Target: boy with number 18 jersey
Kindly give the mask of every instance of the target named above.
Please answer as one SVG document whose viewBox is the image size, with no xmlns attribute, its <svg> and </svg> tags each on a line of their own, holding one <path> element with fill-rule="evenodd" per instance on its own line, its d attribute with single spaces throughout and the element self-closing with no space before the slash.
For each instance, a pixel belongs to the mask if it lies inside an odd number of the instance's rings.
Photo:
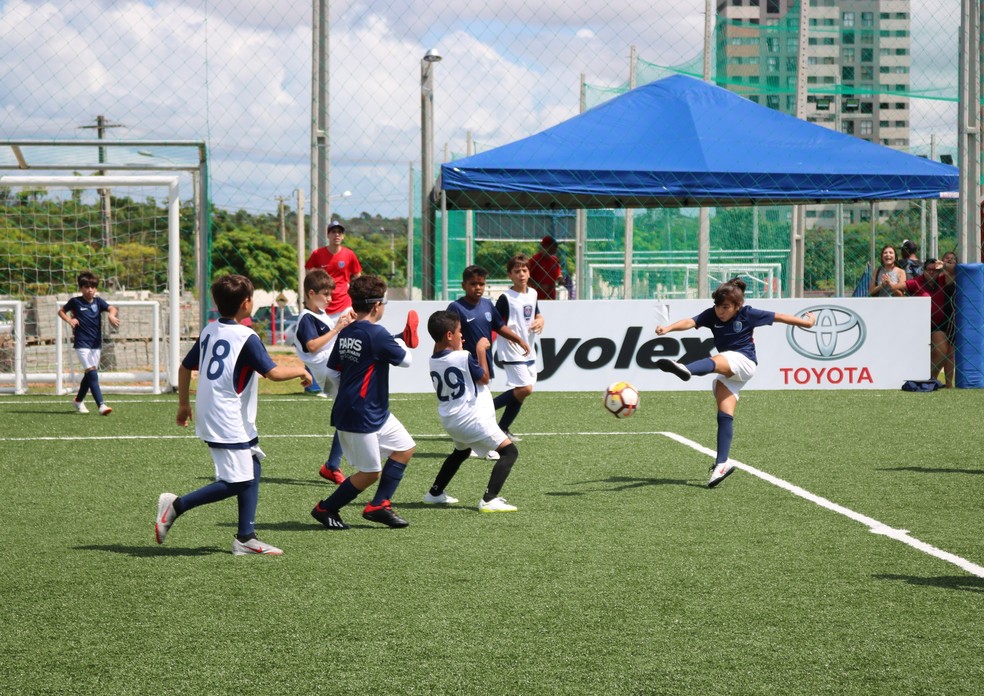
<svg viewBox="0 0 984 696">
<path fill-rule="evenodd" d="M 193 415 L 189 400 L 192 370 L 200 371 L 196 399 L 196 433 L 209 447 L 215 470 L 215 481 L 180 497 L 172 493 L 163 493 L 159 497 L 155 528 L 156 542 L 161 545 L 177 517 L 194 508 L 235 496 L 238 504 L 238 528 L 232 544 L 233 555 L 281 555 L 283 551 L 256 538 L 254 523 L 261 472 L 261 460 L 266 457 L 260 448 L 256 427 L 257 383 L 254 372 L 276 382 L 299 378 L 305 387 L 311 382 L 304 367 L 277 366 L 272 360 L 255 331 L 238 323 L 253 313 L 253 286 L 249 279 L 238 274 L 219 277 L 212 285 L 212 295 L 221 318 L 205 327 L 179 368 L 179 406 L 176 419 L 177 424 L 186 427 Z"/>
<path fill-rule="evenodd" d="M 496 423 L 494 406 L 489 388 L 488 339 L 481 337 L 476 344 L 476 356 L 464 350 L 460 320 L 456 311 L 437 311 L 428 319 L 428 331 L 436 344 L 430 363 L 430 374 L 438 399 L 438 411 L 442 425 L 452 439 L 454 450 L 445 460 L 423 502 L 427 504 L 452 504 L 459 501 L 446 493 L 445 489 L 474 448 L 480 457 L 497 450 L 499 456 L 493 468 L 485 493 L 477 505 L 480 512 L 511 512 L 517 510 L 499 494 L 518 456 L 518 450 L 506 433 Z"/>
</svg>

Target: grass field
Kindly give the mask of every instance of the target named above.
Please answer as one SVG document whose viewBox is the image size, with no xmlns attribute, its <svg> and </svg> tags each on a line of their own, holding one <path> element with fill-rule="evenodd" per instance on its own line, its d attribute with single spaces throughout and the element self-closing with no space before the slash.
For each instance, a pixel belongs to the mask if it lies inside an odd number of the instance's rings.
<svg viewBox="0 0 984 696">
<path fill-rule="evenodd" d="M 930 545 L 918 549 L 741 469 L 713 491 L 705 487 L 710 457 L 663 432 L 714 448 L 715 421 L 710 393 L 644 393 L 640 413 L 620 422 L 602 412 L 599 394 L 534 394 L 515 425 L 521 455 L 503 494 L 521 509 L 515 514 L 481 515 L 475 509 L 491 465 L 469 459 L 449 490 L 462 504 L 439 510 L 419 503 L 450 446 L 440 433 L 433 396 L 395 396 L 392 408 L 419 442 L 394 504 L 412 525 L 402 531 L 363 522 L 356 504 L 342 512 L 352 530 L 329 533 L 308 512 L 331 488 L 316 475 L 327 449 L 328 401 L 294 394 L 261 395 L 259 425 L 266 460 L 257 521 L 259 536 L 285 549 L 284 557 L 234 558 L 229 551 L 236 518 L 233 500 L 197 509 L 179 519 L 162 547 L 154 543 L 152 525 L 159 492 L 186 493 L 211 479 L 212 465 L 204 444 L 174 424 L 175 396 L 110 396 L 112 417 L 73 414 L 68 397 L 0 397 L 0 597 L 0 692 L 7 694 L 289 694 L 980 694 L 984 683 L 984 579 L 972 571 L 984 563 L 984 465 L 979 392 L 959 390 L 926 394 L 895 392 L 746 392 L 738 411 L 732 458 Z M 932 556 L 927 547 L 954 555 L 955 561 Z"/>
</svg>

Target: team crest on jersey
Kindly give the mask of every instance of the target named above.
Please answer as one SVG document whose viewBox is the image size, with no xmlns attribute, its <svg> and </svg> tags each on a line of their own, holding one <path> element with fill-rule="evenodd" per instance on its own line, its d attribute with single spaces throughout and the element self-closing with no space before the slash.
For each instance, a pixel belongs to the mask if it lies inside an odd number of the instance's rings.
<svg viewBox="0 0 984 696">
<path fill-rule="evenodd" d="M 733 324 L 733 330 L 736 334 L 737 333 L 741 332 L 743 324 L 740 320 L 736 320 Z"/>
<path fill-rule="evenodd" d="M 339 269 L 344 268 L 345 264 L 345 261 L 343 260 L 338 262 L 338 267 Z"/>
<path fill-rule="evenodd" d="M 533 307 L 529 305 L 523 305 L 523 315 L 525 320 L 530 320 L 532 316 L 533 312 Z"/>
<path fill-rule="evenodd" d="M 484 314 L 486 321 L 491 322 L 491 312 L 486 311 Z"/>
</svg>

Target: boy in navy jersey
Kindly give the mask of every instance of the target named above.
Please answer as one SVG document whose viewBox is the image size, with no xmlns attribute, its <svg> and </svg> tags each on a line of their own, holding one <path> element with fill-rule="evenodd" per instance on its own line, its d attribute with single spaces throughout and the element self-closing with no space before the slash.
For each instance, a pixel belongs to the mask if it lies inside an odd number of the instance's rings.
<svg viewBox="0 0 984 696">
<path fill-rule="evenodd" d="M 487 271 L 479 265 L 472 265 L 465 268 L 462 275 L 462 284 L 465 294 L 450 304 L 448 309 L 457 313 L 460 318 L 464 349 L 477 358 L 477 344 L 483 336 L 489 343 L 485 350 L 491 379 L 494 375 L 494 370 L 491 353 L 492 332 L 495 332 L 517 345 L 523 356 L 530 355 L 530 348 L 526 341 L 514 331 L 508 327 L 492 302 L 484 296 L 486 287 Z M 487 458 L 494 460 L 498 458 L 498 453 L 490 452 Z"/>
<path fill-rule="evenodd" d="M 512 287 L 499 296 L 495 306 L 505 325 L 523 339 L 525 343 L 532 345 L 535 336 L 542 331 L 544 320 L 539 310 L 536 290 L 528 287 L 530 276 L 530 260 L 525 254 L 518 254 L 509 259 L 506 266 L 508 276 L 513 283 Z M 509 430 L 525 400 L 533 391 L 537 378 L 534 354 L 524 354 L 516 344 L 502 342 L 497 347 L 498 356 L 506 374 L 507 390 L 494 399 L 495 410 L 505 408 L 498 426 L 514 441 L 520 440 Z"/>
<path fill-rule="evenodd" d="M 446 432 L 451 436 L 454 449 L 444 462 L 423 502 L 427 504 L 453 504 L 459 502 L 444 490 L 474 448 L 481 453 L 496 450 L 500 456 L 493 468 L 485 493 L 478 503 L 479 512 L 512 512 L 518 509 L 502 498 L 499 494 L 518 456 L 518 450 L 509 437 L 497 424 L 491 394 L 488 388 L 489 370 L 486 350 L 488 342 L 486 338 L 480 338 L 477 345 L 477 357 L 463 350 L 460 319 L 456 313 L 446 310 L 433 313 L 428 322 L 428 331 L 435 342 L 435 349 L 430 361 L 430 375 L 437 394 L 440 420 Z"/>
<path fill-rule="evenodd" d="M 179 404 L 176 420 L 178 425 L 186 427 L 193 415 L 189 400 L 190 383 L 193 369 L 200 371 L 196 399 L 196 434 L 207 444 L 214 463 L 216 481 L 180 497 L 170 493 L 160 494 L 155 525 L 156 542 L 160 545 L 177 517 L 196 507 L 235 496 L 238 504 L 238 528 L 232 544 L 233 555 L 281 555 L 283 551 L 256 538 L 254 523 L 261 472 L 261 461 L 265 456 L 258 446 L 258 435 L 255 425 L 258 374 L 277 382 L 298 378 L 304 387 L 312 382 L 303 366 L 278 366 L 273 362 L 256 333 L 239 322 L 253 313 L 253 287 L 250 279 L 240 275 L 228 275 L 216 279 L 211 288 L 212 296 L 221 318 L 205 327 L 179 368 Z"/>
<path fill-rule="evenodd" d="M 656 368 L 674 374 L 686 382 L 693 375 L 717 374 L 712 388 L 717 404 L 717 450 L 716 463 L 712 466 L 708 486 L 713 488 L 734 471 L 734 465 L 728 461 L 733 435 L 734 415 L 741 389 L 755 374 L 757 361 L 752 330 L 758 327 L 771 325 L 776 322 L 804 328 L 814 327 L 815 317 L 811 312 L 801 317 L 755 309 L 744 304 L 745 283 L 737 277 L 718 287 L 711 296 L 715 305 L 692 318 L 682 319 L 666 326 L 656 326 L 655 333 L 661 336 L 671 332 L 703 327 L 711 329 L 717 354 L 685 365 L 668 359 L 659 359 Z"/>
<path fill-rule="evenodd" d="M 113 409 L 104 403 L 98 377 L 98 368 L 101 356 L 102 332 L 100 318 L 101 312 L 107 312 L 110 324 L 114 327 L 119 327 L 121 323 L 117 316 L 117 308 L 108 304 L 104 299 L 95 296 L 98 286 L 98 276 L 86 270 L 79 275 L 77 280 L 81 295 L 71 298 L 58 312 L 58 316 L 72 327 L 74 336 L 73 346 L 84 371 L 79 390 L 73 402 L 76 411 L 84 414 L 89 412 L 84 403 L 84 397 L 90 390 L 97 405 L 100 415 L 109 415 Z"/>
<path fill-rule="evenodd" d="M 350 527 L 341 520 L 339 511 L 373 483 L 380 481 L 375 494 L 363 511 L 363 518 L 395 528 L 407 527 L 409 523 L 392 509 L 391 501 L 414 452 L 415 443 L 406 429 L 389 410 L 389 365 L 409 367 L 413 357 L 389 332 L 377 323 L 383 316 L 386 303 L 386 282 L 378 276 L 362 275 L 352 281 L 349 292 L 357 319 L 340 331 L 328 361 L 329 377 L 338 384 L 331 416 L 331 424 L 339 435 L 346 458 L 358 471 L 342 482 L 332 495 L 318 503 L 311 512 L 312 516 L 330 530 L 344 530 Z"/>
</svg>

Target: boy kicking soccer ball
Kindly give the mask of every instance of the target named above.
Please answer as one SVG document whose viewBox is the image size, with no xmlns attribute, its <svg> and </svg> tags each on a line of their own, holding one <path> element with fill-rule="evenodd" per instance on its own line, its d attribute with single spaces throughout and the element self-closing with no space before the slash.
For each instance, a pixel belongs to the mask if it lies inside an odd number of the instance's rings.
<svg viewBox="0 0 984 696">
<path fill-rule="evenodd" d="M 427 504 L 451 504 L 459 502 L 444 490 L 474 448 L 480 456 L 493 450 L 500 454 L 493 468 L 485 493 L 477 505 L 480 512 L 512 512 L 518 510 L 499 494 L 518 456 L 517 448 L 496 422 L 494 405 L 489 388 L 488 339 L 480 337 L 476 345 L 476 356 L 464 350 L 460 320 L 456 311 L 437 311 L 428 319 L 428 332 L 435 341 L 435 349 L 430 361 L 430 372 L 437 394 L 439 415 L 443 427 L 452 438 L 454 450 L 445 460 L 423 502 Z"/>
</svg>

